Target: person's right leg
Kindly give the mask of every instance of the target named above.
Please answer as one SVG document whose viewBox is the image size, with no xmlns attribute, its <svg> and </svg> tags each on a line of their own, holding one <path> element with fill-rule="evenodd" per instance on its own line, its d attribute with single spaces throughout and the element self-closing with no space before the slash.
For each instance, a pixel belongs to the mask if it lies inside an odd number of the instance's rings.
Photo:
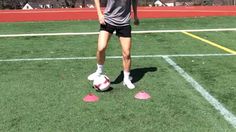
<svg viewBox="0 0 236 132">
<path fill-rule="evenodd" d="M 103 65 L 105 61 L 105 51 L 108 45 L 108 42 L 112 34 L 108 33 L 110 32 L 105 31 L 101 30 L 103 31 L 100 31 L 98 39 L 97 54 L 96 52 L 97 59 L 97 63 L 101 65 Z"/>
<path fill-rule="evenodd" d="M 92 81 L 97 77 L 102 74 L 103 70 L 103 66 L 105 61 L 105 52 L 108 45 L 108 42 L 112 34 L 106 31 L 102 30 L 101 30 L 99 34 L 98 41 L 97 51 L 96 55 L 97 59 L 97 68 L 96 72 L 95 72 L 88 76 L 88 80 Z"/>
</svg>

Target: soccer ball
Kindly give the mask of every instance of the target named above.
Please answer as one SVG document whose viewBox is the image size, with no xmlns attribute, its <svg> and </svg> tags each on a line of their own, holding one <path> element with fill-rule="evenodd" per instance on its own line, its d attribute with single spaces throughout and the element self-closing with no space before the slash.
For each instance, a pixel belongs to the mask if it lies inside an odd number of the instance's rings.
<svg viewBox="0 0 236 132">
<path fill-rule="evenodd" d="M 93 82 L 93 88 L 97 90 L 98 91 L 105 91 L 109 89 L 110 87 L 110 79 L 105 75 L 101 75 L 97 77 L 96 77 Z"/>
</svg>

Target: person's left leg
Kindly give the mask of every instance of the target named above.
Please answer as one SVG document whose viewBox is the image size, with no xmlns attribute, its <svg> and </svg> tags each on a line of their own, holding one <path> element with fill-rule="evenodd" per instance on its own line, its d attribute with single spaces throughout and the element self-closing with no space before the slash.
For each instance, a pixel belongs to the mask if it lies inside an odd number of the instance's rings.
<svg viewBox="0 0 236 132">
<path fill-rule="evenodd" d="M 131 52 L 130 54 L 131 48 L 131 38 L 127 37 L 119 37 L 120 42 L 122 49 L 122 53 L 123 59 L 122 57 L 123 63 L 123 67 L 124 71 L 129 72 L 130 72 L 131 62 L 131 54 L 130 56 Z"/>
<path fill-rule="evenodd" d="M 119 37 L 120 42 L 122 49 L 122 54 L 123 58 L 122 59 L 123 65 L 123 69 L 124 75 L 123 84 L 127 86 L 130 90 L 131 89 L 135 88 L 135 85 L 133 85 L 129 78 L 130 73 L 131 61 L 131 50 L 132 42 L 131 37 Z"/>
</svg>

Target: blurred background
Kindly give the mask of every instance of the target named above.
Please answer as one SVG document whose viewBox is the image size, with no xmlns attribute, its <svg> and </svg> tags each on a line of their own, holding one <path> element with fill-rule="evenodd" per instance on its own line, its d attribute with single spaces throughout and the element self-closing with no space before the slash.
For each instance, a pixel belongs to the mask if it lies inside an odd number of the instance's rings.
<svg viewBox="0 0 236 132">
<path fill-rule="evenodd" d="M 0 9 L 26 9 L 24 10 L 32 9 L 36 9 L 55 8 L 94 8 L 94 1 L 92 0 L 0 0 Z M 236 4 L 236 0 L 139 0 L 139 6 L 147 6 L 151 7 L 156 6 L 213 6 L 234 5 Z M 107 1 L 108 0 L 101 0 L 101 6 L 105 6 Z"/>
</svg>

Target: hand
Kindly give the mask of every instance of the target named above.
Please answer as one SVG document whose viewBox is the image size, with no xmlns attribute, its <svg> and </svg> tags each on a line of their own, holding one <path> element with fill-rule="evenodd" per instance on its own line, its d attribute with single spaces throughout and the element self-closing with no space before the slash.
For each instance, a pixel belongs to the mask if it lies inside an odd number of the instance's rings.
<svg viewBox="0 0 236 132">
<path fill-rule="evenodd" d="M 105 25 L 105 21 L 104 16 L 105 15 L 101 14 L 99 16 L 99 23 L 103 25 Z"/>
<path fill-rule="evenodd" d="M 138 26 L 139 24 L 139 19 L 138 18 L 134 18 L 134 25 Z"/>
</svg>

